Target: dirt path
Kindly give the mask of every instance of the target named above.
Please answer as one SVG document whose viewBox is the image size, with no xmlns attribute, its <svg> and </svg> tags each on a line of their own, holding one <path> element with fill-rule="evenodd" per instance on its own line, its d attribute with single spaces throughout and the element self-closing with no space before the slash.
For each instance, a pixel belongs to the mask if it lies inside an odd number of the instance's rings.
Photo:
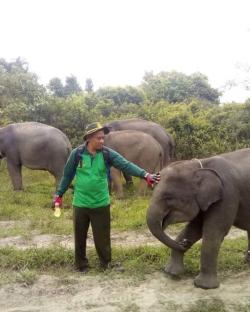
<svg viewBox="0 0 250 312">
<path fill-rule="evenodd" d="M 72 235 L 51 235 L 47 234 L 39 235 L 31 232 L 30 237 L 12 236 L 4 238 L 0 238 L 0 247 L 13 246 L 17 248 L 24 249 L 35 247 L 39 248 L 53 246 L 53 245 L 60 246 L 67 248 L 73 248 L 73 239 Z M 112 230 L 111 234 L 112 246 L 127 246 L 134 247 L 142 245 L 162 245 L 147 229 L 146 230 L 130 231 L 122 231 Z M 239 229 L 233 227 L 230 231 L 226 238 L 234 238 L 242 236 L 246 236 L 246 232 Z M 11 227 L 15 225 L 15 222 L 11 221 L 0 221 L 0 227 Z M 88 237 L 88 246 L 92 247 L 94 246 L 92 234 L 90 230 Z M 169 233 L 171 236 L 175 236 L 177 234 L 176 230 L 170 230 Z"/>
<path fill-rule="evenodd" d="M 72 276 L 71 280 L 64 281 L 44 274 L 33 286 L 25 287 L 19 284 L 14 284 L 6 285 L 0 289 L 0 296 L 1 312 L 7 312 L 20 311 L 45 312 L 50 311 L 55 312 L 72 311 L 76 312 L 80 311 L 101 312 L 165 312 L 190 310 L 190 306 L 194 305 L 198 300 L 208 301 L 212 299 L 222 300 L 225 304 L 229 311 L 235 311 L 234 304 L 243 305 L 250 303 L 250 274 L 240 274 L 233 277 L 222 282 L 219 289 L 209 290 L 205 290 L 194 288 L 192 279 L 174 281 L 166 277 L 159 272 L 149 276 L 144 281 L 135 281 L 131 278 L 123 278 L 122 275 L 117 277 L 111 276 Z"/>
</svg>

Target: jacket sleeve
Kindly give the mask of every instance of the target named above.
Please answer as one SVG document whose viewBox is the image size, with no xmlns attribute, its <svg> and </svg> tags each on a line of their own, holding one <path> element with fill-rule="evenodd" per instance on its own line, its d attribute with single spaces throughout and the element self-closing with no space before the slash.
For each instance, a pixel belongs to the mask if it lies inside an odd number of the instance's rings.
<svg viewBox="0 0 250 312">
<path fill-rule="evenodd" d="M 77 149 L 73 149 L 65 165 L 63 175 L 61 179 L 58 187 L 56 193 L 57 195 L 62 196 L 66 192 L 70 185 L 75 175 L 76 171 L 76 166 L 75 162 Z"/>
<path fill-rule="evenodd" d="M 117 152 L 109 148 L 110 157 L 110 161 L 111 165 L 129 175 L 138 177 L 143 178 L 144 178 L 147 173 L 148 172 L 133 163 L 129 161 L 120 154 Z"/>
</svg>

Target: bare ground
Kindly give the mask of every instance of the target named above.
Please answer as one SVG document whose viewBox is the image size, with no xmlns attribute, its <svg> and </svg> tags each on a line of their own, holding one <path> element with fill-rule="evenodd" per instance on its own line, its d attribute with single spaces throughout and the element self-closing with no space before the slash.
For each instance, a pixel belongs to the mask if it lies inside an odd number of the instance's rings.
<svg viewBox="0 0 250 312">
<path fill-rule="evenodd" d="M 72 235 L 55 235 L 45 234 L 41 235 L 34 232 L 30 234 L 30 237 L 14 236 L 0 238 L 0 247 L 13 246 L 17 248 L 24 249 L 35 247 L 39 248 L 44 247 L 48 247 L 52 245 L 61 246 L 65 248 L 73 248 L 73 239 Z M 147 230 L 127 231 L 122 231 L 112 230 L 111 234 L 112 246 L 127 246 L 134 247 L 142 245 L 144 246 L 147 245 L 156 246 L 161 244 L 157 239 L 153 237 L 151 233 Z M 242 236 L 246 236 L 246 232 L 236 228 L 232 227 L 226 238 L 234 238 Z M 17 222 L 13 221 L 0 221 L 0 227 L 10 227 L 14 226 Z M 90 229 L 88 237 L 88 247 L 94 247 L 93 237 Z M 169 233 L 170 235 L 175 236 L 177 232 L 174 230 L 170 230 Z"/>
<path fill-rule="evenodd" d="M 40 275 L 35 283 L 29 286 L 21 283 L 9 283 L 0 287 L 0 310 L 4 312 L 26 312 L 65 311 L 116 312 L 144 312 L 186 311 L 200 300 L 208 301 L 214 299 L 222 300 L 229 311 L 235 311 L 234 305 L 250 304 L 250 272 L 243 272 L 222 280 L 220 289 L 208 290 L 197 289 L 193 285 L 193 278 L 174 280 L 166 276 L 161 272 L 157 272 L 148 276 L 141 280 L 118 273 L 111 273 L 96 276 L 88 275 L 81 275 L 74 273 L 69 277 L 58 277 L 47 275 Z M 60 245 L 69 248 L 73 247 L 72 236 L 46 235 L 32 235 L 27 240 L 20 236 L 0 238 L 0 247 L 11 246 L 24 249 L 32 247 L 48 247 L 52 245 Z M 120 232 L 112 231 L 112 245 L 134 246 L 143 245 L 155 245 L 159 244 L 147 230 L 141 231 Z M 233 228 L 228 235 L 229 238 L 245 235 L 243 231 Z M 1 226 L 11 226 L 13 224 L 1 221 Z M 90 232 L 89 241 L 89 246 L 93 246 L 93 240 Z"/>
<path fill-rule="evenodd" d="M 144 312 L 183 311 L 187 310 L 199 300 L 208 301 L 212 299 L 217 299 L 222 300 L 230 311 L 234 311 L 234 305 L 241 304 L 239 305 L 249 304 L 250 300 L 250 291 L 249 274 L 244 273 L 234 276 L 229 279 L 223 281 L 219 289 L 209 290 L 205 290 L 194 288 L 192 279 L 180 280 L 176 281 L 166 277 L 162 273 L 158 272 L 147 277 L 142 281 L 134 281 L 133 278 L 123 278 L 122 274 L 114 276 L 80 276 L 72 275 L 70 280 L 64 281 L 55 277 L 47 275 L 40 276 L 37 282 L 31 286 L 27 287 L 21 284 L 9 284 L 0 288 L 0 297 L 1 311 L 5 312 L 22 311 L 37 311 L 42 312 L 48 311 L 57 312 L 62 311 L 121 312 L 146 311 Z"/>
</svg>

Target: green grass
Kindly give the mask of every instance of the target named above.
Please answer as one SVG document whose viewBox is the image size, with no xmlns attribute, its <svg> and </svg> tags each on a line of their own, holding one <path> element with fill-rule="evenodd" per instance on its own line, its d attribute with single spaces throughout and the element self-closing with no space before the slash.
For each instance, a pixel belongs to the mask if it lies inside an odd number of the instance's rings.
<svg viewBox="0 0 250 312">
<path fill-rule="evenodd" d="M 21 221 L 12 226 L 0 227 L 0 238 L 15 235 L 24 235 L 33 231 L 42 234 L 49 234 L 68 235 L 72 234 L 72 210 L 71 206 L 72 196 L 72 191 L 69 189 L 63 197 L 63 203 L 62 216 L 58 219 L 53 216 L 53 210 L 50 208 L 54 192 L 54 178 L 48 172 L 31 170 L 23 168 L 23 177 L 24 191 L 13 192 L 9 177 L 5 165 L 0 168 L 1 181 L 0 194 L 0 221 Z M 111 228 L 119 230 L 135 230 L 146 229 L 146 213 L 150 198 L 150 194 L 144 197 L 137 197 L 132 190 L 125 190 L 125 199 L 119 201 L 113 194 L 111 197 Z M 177 225 L 173 227 L 179 228 L 182 225 Z"/>
<path fill-rule="evenodd" d="M 222 300 L 215 298 L 211 298 L 213 299 L 205 300 L 200 300 L 198 301 L 194 304 L 190 306 L 186 312 L 225 312 L 229 311 L 225 308 L 225 305 Z"/>
<path fill-rule="evenodd" d="M 217 298 L 211 298 L 209 299 L 199 300 L 190 306 L 188 308 L 185 312 L 228 312 L 232 311 L 237 312 L 246 312 L 250 311 L 250 303 L 242 304 L 236 303 L 238 304 L 231 304 L 226 307 L 226 305 L 221 299 Z"/>
<path fill-rule="evenodd" d="M 0 194 L 0 221 L 21 221 L 11 226 L 2 226 L 0 229 L 0 238 L 15 235 L 24 235 L 33 231 L 42 234 L 46 233 L 51 234 L 67 235 L 72 234 L 72 210 L 71 206 L 72 196 L 72 191 L 68 190 L 63 198 L 64 206 L 61 217 L 57 220 L 53 215 L 53 210 L 50 208 L 54 191 L 54 178 L 48 172 L 31 170 L 23 168 L 23 177 L 24 191 L 13 192 L 9 177 L 6 169 L 6 165 L 3 162 L 0 168 L 1 181 Z M 145 216 L 149 201 L 149 197 L 135 197 L 130 190 L 126 192 L 127 197 L 123 200 L 117 200 L 113 195 L 111 199 L 111 225 L 113 229 L 126 230 L 133 230 L 146 228 Z"/>
<path fill-rule="evenodd" d="M 58 272 L 61 270 L 72 271 L 74 260 L 74 251 L 60 247 L 48 248 L 30 248 L 25 250 L 9 247 L 0 248 L 0 270 L 11 270 L 15 271 L 32 270 L 38 270 L 41 272 Z M 162 270 L 169 258 L 170 250 L 164 247 L 141 246 L 132 248 L 127 247 L 123 248 L 117 247 L 113 248 L 113 257 L 114 261 L 122 263 L 126 269 L 124 274 L 142 276 L 157 271 Z M 225 241 L 222 246 L 219 258 L 218 270 L 221 277 L 225 277 L 229 276 L 233 273 L 250 270 L 249 265 L 244 260 L 243 253 L 246 243 L 244 239 L 237 239 Z M 183 276 L 193 276 L 197 274 L 199 270 L 200 260 L 200 244 L 196 244 L 191 250 L 187 252 L 185 259 L 186 274 Z M 93 247 L 88 252 L 89 261 L 92 268 L 91 273 L 97 273 L 98 263 L 97 256 Z"/>
<path fill-rule="evenodd" d="M 146 212 L 148 205 L 149 201 L 149 197 L 143 197 L 139 198 L 133 197 L 127 198 L 124 200 L 117 200 L 112 196 L 111 209 L 111 224 L 112 228 L 123 230 L 131 230 L 142 229 L 146 228 Z"/>
</svg>

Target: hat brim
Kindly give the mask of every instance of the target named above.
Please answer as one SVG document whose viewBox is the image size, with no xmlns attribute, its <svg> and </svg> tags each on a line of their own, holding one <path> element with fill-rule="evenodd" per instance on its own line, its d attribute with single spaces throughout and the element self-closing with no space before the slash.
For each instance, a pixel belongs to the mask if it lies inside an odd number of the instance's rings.
<svg viewBox="0 0 250 312">
<path fill-rule="evenodd" d="M 105 135 L 109 133 L 110 132 L 109 128 L 104 126 L 105 127 L 93 129 L 89 131 L 84 135 L 83 139 L 86 140 L 86 138 L 90 135 L 95 133 L 99 131 L 103 131 Z"/>
</svg>

